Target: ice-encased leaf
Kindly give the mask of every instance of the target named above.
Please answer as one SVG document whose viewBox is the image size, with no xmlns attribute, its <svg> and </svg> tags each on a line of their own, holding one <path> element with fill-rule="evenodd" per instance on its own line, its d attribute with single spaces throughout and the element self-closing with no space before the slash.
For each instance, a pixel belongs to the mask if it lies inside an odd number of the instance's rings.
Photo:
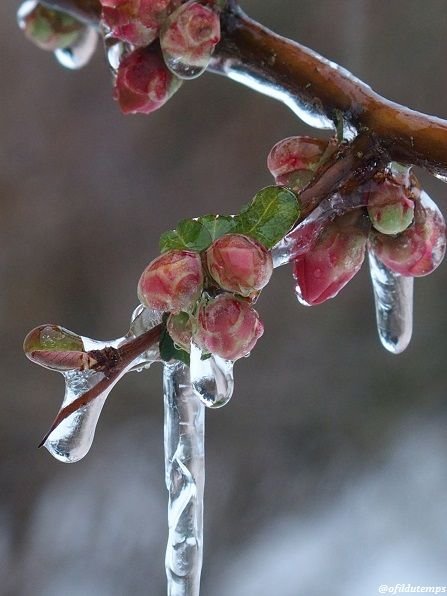
<svg viewBox="0 0 447 596">
<path fill-rule="evenodd" d="M 212 241 L 210 234 L 206 227 L 200 221 L 189 219 L 185 219 L 180 222 L 175 229 L 164 233 L 160 238 L 160 250 L 162 253 L 176 249 L 185 250 L 202 251 L 209 247 Z"/>
<path fill-rule="evenodd" d="M 285 236 L 299 217 L 300 209 L 297 197 L 291 190 L 278 186 L 269 186 L 258 192 L 250 203 L 235 217 L 237 224 L 234 231 L 256 239 L 267 248 L 272 248 L 279 240 Z"/>
<path fill-rule="evenodd" d="M 198 218 L 198 220 L 208 231 L 212 240 L 213 241 L 222 236 L 226 234 L 230 233 L 234 230 L 236 226 L 236 222 L 235 218 L 230 216 L 214 215 L 210 215 L 212 214 Z"/>
</svg>

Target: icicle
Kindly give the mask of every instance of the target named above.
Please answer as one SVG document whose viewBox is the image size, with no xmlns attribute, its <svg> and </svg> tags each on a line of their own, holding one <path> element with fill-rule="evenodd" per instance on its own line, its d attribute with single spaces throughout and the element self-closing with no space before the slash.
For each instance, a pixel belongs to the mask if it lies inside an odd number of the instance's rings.
<svg viewBox="0 0 447 596">
<path fill-rule="evenodd" d="M 405 350 L 411 340 L 413 320 L 413 287 L 414 281 L 412 277 L 405 277 L 391 271 L 376 257 L 373 251 L 369 250 L 369 263 L 375 303 L 377 327 L 379 336 L 382 344 L 387 350 L 395 354 L 399 354 Z"/>
<path fill-rule="evenodd" d="M 218 408 L 222 407 L 228 403 L 232 396 L 234 387 L 233 370 L 233 362 L 224 359 L 216 355 L 212 355 L 207 358 L 202 359 L 203 354 L 200 348 L 191 341 L 190 364 L 190 369 L 191 381 L 194 392 L 207 407 L 214 408 Z"/>
<path fill-rule="evenodd" d="M 123 369 L 113 382 L 89 404 L 70 415 L 50 434 L 44 445 L 49 452 L 57 459 L 65 463 L 72 463 L 80 460 L 87 454 L 91 447 L 99 417 L 106 399 L 114 386 L 132 365 Z M 101 372 L 88 371 L 70 371 L 62 373 L 65 379 L 66 385 L 65 394 L 62 407 L 66 406 L 99 383 L 105 377 Z"/>
<path fill-rule="evenodd" d="M 59 63 L 66 68 L 76 70 L 85 66 L 90 60 L 96 48 L 98 36 L 96 30 L 91 27 L 86 26 L 84 30 L 76 41 L 70 46 L 65 48 L 57 49 L 54 54 Z"/>
<path fill-rule="evenodd" d="M 204 465 L 204 430 L 205 408 L 196 396 L 191 385 L 188 367 L 179 362 L 164 365 L 165 440 L 165 463 L 166 485 L 169 492 L 168 520 L 169 534 L 165 560 L 168 583 L 168 596 L 199 596 L 200 578 L 203 554 L 203 499 L 205 470 Z"/>
</svg>

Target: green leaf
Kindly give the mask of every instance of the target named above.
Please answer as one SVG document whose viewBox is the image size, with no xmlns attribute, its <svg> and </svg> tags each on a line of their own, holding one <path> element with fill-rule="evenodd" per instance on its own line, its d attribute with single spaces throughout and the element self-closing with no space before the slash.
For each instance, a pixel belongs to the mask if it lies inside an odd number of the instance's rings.
<svg viewBox="0 0 447 596">
<path fill-rule="evenodd" d="M 234 231 L 254 238 L 267 248 L 271 248 L 282 238 L 286 235 L 298 218 L 300 214 L 300 209 L 297 197 L 292 191 L 284 187 L 276 186 L 271 186 L 263 189 L 257 193 L 249 205 L 244 208 L 237 217 L 237 225 Z"/>
<path fill-rule="evenodd" d="M 172 360 L 178 360 L 184 363 L 189 366 L 190 362 L 190 355 L 184 350 L 176 347 L 171 337 L 165 327 L 160 337 L 159 346 L 160 355 L 163 361 L 168 362 Z"/>
<path fill-rule="evenodd" d="M 177 249 L 198 251 L 199 252 L 206 249 L 212 242 L 210 234 L 206 227 L 198 221 L 190 219 L 186 219 L 179 222 L 176 229 L 163 233 L 160 239 L 160 251 L 163 253 L 169 250 Z"/>
<path fill-rule="evenodd" d="M 236 226 L 236 222 L 235 218 L 229 216 L 213 215 L 205 215 L 207 216 L 200 217 L 198 221 L 207 229 L 209 233 L 212 240 L 213 241 L 220 237 L 233 231 Z"/>
</svg>

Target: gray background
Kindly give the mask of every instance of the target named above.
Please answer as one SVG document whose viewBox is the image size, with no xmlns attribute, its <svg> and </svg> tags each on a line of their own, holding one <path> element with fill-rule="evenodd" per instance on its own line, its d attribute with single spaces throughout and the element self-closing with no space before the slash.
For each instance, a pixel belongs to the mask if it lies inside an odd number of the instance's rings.
<svg viewBox="0 0 447 596">
<path fill-rule="evenodd" d="M 144 266 L 157 254 L 158 236 L 181 218 L 210 212 L 233 213 L 271 179 L 265 167 L 266 154 L 277 140 L 296 133 L 314 134 L 284 107 L 220 77 L 207 75 L 185 86 L 165 108 L 149 117 L 122 117 L 111 97 L 111 81 L 100 50 L 88 68 L 74 74 L 59 67 L 50 55 L 33 48 L 15 26 L 16 2 L 0 3 L 1 54 L 0 167 L 0 327 L 1 331 L 0 560 L 2 594 L 48 596 L 164 595 L 165 491 L 163 484 L 161 369 L 127 376 L 113 392 L 102 415 L 93 447 L 87 458 L 74 466 L 63 465 L 35 446 L 60 405 L 62 378 L 30 364 L 22 355 L 21 343 L 27 331 L 39 323 L 56 322 L 85 335 L 101 339 L 123 335 L 136 300 L 136 283 Z M 432 277 L 416 281 L 414 341 L 399 358 L 385 353 L 378 343 L 366 266 L 337 299 L 311 310 L 296 304 L 290 268 L 278 269 L 258 305 L 267 331 L 250 358 L 237 363 L 235 396 L 227 408 L 207 415 L 206 551 L 202 595 L 206 596 L 376 595 L 380 583 L 447 584 L 446 424 L 446 308 L 447 268 L 444 264 Z M 348 68 L 386 96 L 420 110 L 447 118 L 447 15 L 444 0 L 279 0 L 275 2 L 247 0 L 242 7 L 268 26 L 311 47 Z M 424 175 L 424 186 L 445 212 L 446 186 Z"/>
</svg>

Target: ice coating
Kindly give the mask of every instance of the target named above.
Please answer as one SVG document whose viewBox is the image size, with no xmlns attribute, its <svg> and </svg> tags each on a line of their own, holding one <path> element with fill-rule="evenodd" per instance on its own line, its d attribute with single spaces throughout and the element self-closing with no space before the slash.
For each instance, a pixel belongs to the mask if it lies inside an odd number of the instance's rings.
<svg viewBox="0 0 447 596">
<path fill-rule="evenodd" d="M 94 54 L 97 44 L 98 36 L 96 30 L 86 25 L 83 31 L 78 38 L 75 43 L 65 48 L 57 49 L 54 54 L 58 62 L 64 67 L 72 70 L 76 70 L 86 66 Z"/>
<path fill-rule="evenodd" d="M 219 408 L 224 406 L 230 401 L 234 389 L 233 362 L 212 354 L 212 355 L 202 360 L 203 352 L 192 340 L 190 354 L 190 370 L 191 382 L 194 392 L 205 405 L 210 408 Z"/>
<path fill-rule="evenodd" d="M 299 256 L 308 251 L 316 240 L 326 225 L 336 217 L 342 215 L 355 208 L 365 206 L 368 197 L 362 192 L 354 192 L 348 197 L 342 195 L 337 193 L 328 198 L 323 200 L 311 213 L 280 241 L 272 249 L 273 266 L 276 267 L 289 263 Z"/>
<path fill-rule="evenodd" d="M 62 371 L 65 382 L 65 393 L 61 408 L 65 407 L 90 390 L 103 385 L 104 389 L 98 392 L 97 396 L 85 406 L 78 409 L 59 424 L 49 435 L 44 445 L 53 456 L 60 461 L 67 463 L 72 463 L 80 460 L 87 454 L 91 447 L 99 417 L 105 402 L 112 389 L 121 378 L 129 371 L 146 368 L 159 359 L 158 345 L 156 345 L 137 357 L 118 373 L 111 373 L 107 378 L 103 372 L 92 370 L 76 370 Z M 102 342 L 79 336 L 86 351 L 95 350 L 101 350 L 106 347 L 112 347 L 117 348 L 131 338 L 136 337 L 158 325 L 161 321 L 161 315 L 140 305 L 133 313 L 130 330 L 126 336 L 112 341 Z"/>
<path fill-rule="evenodd" d="M 205 408 L 192 389 L 188 367 L 179 362 L 164 365 L 164 399 L 165 411 L 164 434 L 165 458 L 165 478 L 169 495 L 168 514 L 169 531 L 165 562 L 168 585 L 167 596 L 198 596 L 200 589 L 200 578 L 203 555 L 203 503 L 205 472 L 204 451 Z"/>
<path fill-rule="evenodd" d="M 373 290 L 375 305 L 377 328 L 381 343 L 387 350 L 394 354 L 398 354 L 404 351 L 411 341 L 413 322 L 413 291 L 414 279 L 410 277 L 405 277 L 391 271 L 376 257 L 373 251 L 368 250 L 370 273 Z"/>
<path fill-rule="evenodd" d="M 206 70 L 215 47 L 220 38 L 220 26 L 219 15 L 209 7 L 193 0 L 189 0 L 176 9 L 167 19 L 162 28 L 160 36 L 160 44 L 166 64 L 175 75 L 183 79 L 192 79 L 198 77 Z"/>
<path fill-rule="evenodd" d="M 132 364 L 122 371 L 107 388 L 92 401 L 69 416 L 58 425 L 49 436 L 44 444 L 47 450 L 58 460 L 65 463 L 73 463 L 78 461 L 86 455 L 91 447 L 100 413 L 111 390 L 124 374 L 131 368 Z M 65 393 L 62 408 L 67 405 L 96 385 L 104 378 L 104 374 L 91 371 L 69 371 L 63 373 L 65 381 Z"/>
</svg>

